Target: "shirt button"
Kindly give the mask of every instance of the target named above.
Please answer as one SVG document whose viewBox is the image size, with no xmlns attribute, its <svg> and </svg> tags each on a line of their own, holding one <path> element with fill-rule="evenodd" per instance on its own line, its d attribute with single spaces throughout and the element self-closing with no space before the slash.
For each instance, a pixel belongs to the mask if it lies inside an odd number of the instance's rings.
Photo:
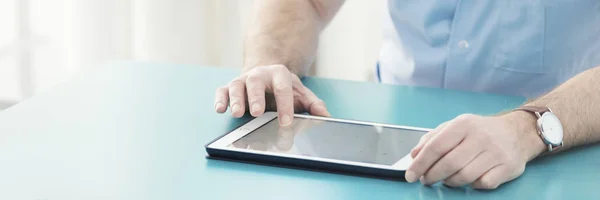
<svg viewBox="0 0 600 200">
<path fill-rule="evenodd" d="M 464 49 L 469 48 L 469 44 L 466 40 L 462 40 L 458 42 L 458 46 L 459 48 Z"/>
</svg>

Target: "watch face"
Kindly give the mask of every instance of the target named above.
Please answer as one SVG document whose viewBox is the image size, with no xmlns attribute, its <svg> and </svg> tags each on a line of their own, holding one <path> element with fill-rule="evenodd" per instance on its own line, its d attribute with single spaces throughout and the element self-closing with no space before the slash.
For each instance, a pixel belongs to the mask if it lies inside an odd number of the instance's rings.
<svg viewBox="0 0 600 200">
<path fill-rule="evenodd" d="M 562 143 L 563 137 L 563 128 L 557 116 L 550 112 L 545 112 L 540 119 L 541 121 L 540 126 L 543 137 L 545 140 L 555 146 L 559 145 Z"/>
</svg>

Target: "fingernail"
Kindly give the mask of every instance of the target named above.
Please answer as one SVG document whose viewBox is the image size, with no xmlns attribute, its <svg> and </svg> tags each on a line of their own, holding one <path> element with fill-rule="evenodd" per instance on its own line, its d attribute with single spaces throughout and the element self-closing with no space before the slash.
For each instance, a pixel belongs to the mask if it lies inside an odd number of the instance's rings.
<svg viewBox="0 0 600 200">
<path fill-rule="evenodd" d="M 232 107 L 232 113 L 236 113 L 240 110 L 240 106 L 238 104 L 234 104 Z"/>
<path fill-rule="evenodd" d="M 288 115 L 283 115 L 280 120 L 280 125 L 283 126 L 288 126 L 291 122 L 291 117 Z"/>
<path fill-rule="evenodd" d="M 253 105 L 252 103 L 252 108 L 251 112 L 254 113 L 259 112 L 261 108 L 261 107 L 258 103 L 254 103 Z"/>
<path fill-rule="evenodd" d="M 421 184 L 426 185 L 428 185 L 425 180 L 424 177 L 421 177 L 420 180 Z"/>
<path fill-rule="evenodd" d="M 407 170 L 405 174 L 405 178 L 407 182 L 412 183 L 416 181 L 417 179 L 415 172 L 411 171 L 412 170 Z"/>
<path fill-rule="evenodd" d="M 219 110 L 225 105 L 223 103 L 219 102 L 218 101 L 215 105 L 215 109 L 218 110 Z"/>
</svg>

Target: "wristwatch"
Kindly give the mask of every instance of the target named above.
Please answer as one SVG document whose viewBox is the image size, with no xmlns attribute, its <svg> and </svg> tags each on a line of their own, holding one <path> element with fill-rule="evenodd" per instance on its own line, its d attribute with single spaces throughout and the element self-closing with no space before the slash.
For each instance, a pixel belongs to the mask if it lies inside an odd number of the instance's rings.
<svg viewBox="0 0 600 200">
<path fill-rule="evenodd" d="M 537 117 L 537 130 L 539 135 L 548 148 L 546 154 L 563 146 L 563 127 L 559 119 L 550 109 L 546 107 L 528 106 L 523 106 L 515 109 L 529 112 L 533 114 Z"/>
</svg>

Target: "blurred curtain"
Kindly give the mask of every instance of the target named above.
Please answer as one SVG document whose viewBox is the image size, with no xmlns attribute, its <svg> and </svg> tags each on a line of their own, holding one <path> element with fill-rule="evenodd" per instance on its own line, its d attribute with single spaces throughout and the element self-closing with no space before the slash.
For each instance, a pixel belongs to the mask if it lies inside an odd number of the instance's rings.
<svg viewBox="0 0 600 200">
<path fill-rule="evenodd" d="M 98 65 L 110 60 L 132 60 L 218 66 L 241 66 L 242 50 L 242 37 L 248 14 L 251 10 L 252 0 L 0 0 L 0 101 L 6 100 L 19 101 L 33 94 L 47 89 L 84 68 Z"/>
<path fill-rule="evenodd" d="M 95 66 L 110 60 L 133 60 L 182 64 L 239 67 L 242 63 L 242 37 L 251 16 L 253 0 L 0 0 L 0 108 L 8 101 L 17 102 L 39 92 L 44 91 L 85 68 Z M 373 68 L 377 60 L 381 39 L 381 18 L 390 16 L 385 7 L 387 0 L 366 1 L 362 0 L 348 0 L 330 24 L 322 33 L 313 74 L 321 77 L 362 81 L 373 80 Z"/>
</svg>

